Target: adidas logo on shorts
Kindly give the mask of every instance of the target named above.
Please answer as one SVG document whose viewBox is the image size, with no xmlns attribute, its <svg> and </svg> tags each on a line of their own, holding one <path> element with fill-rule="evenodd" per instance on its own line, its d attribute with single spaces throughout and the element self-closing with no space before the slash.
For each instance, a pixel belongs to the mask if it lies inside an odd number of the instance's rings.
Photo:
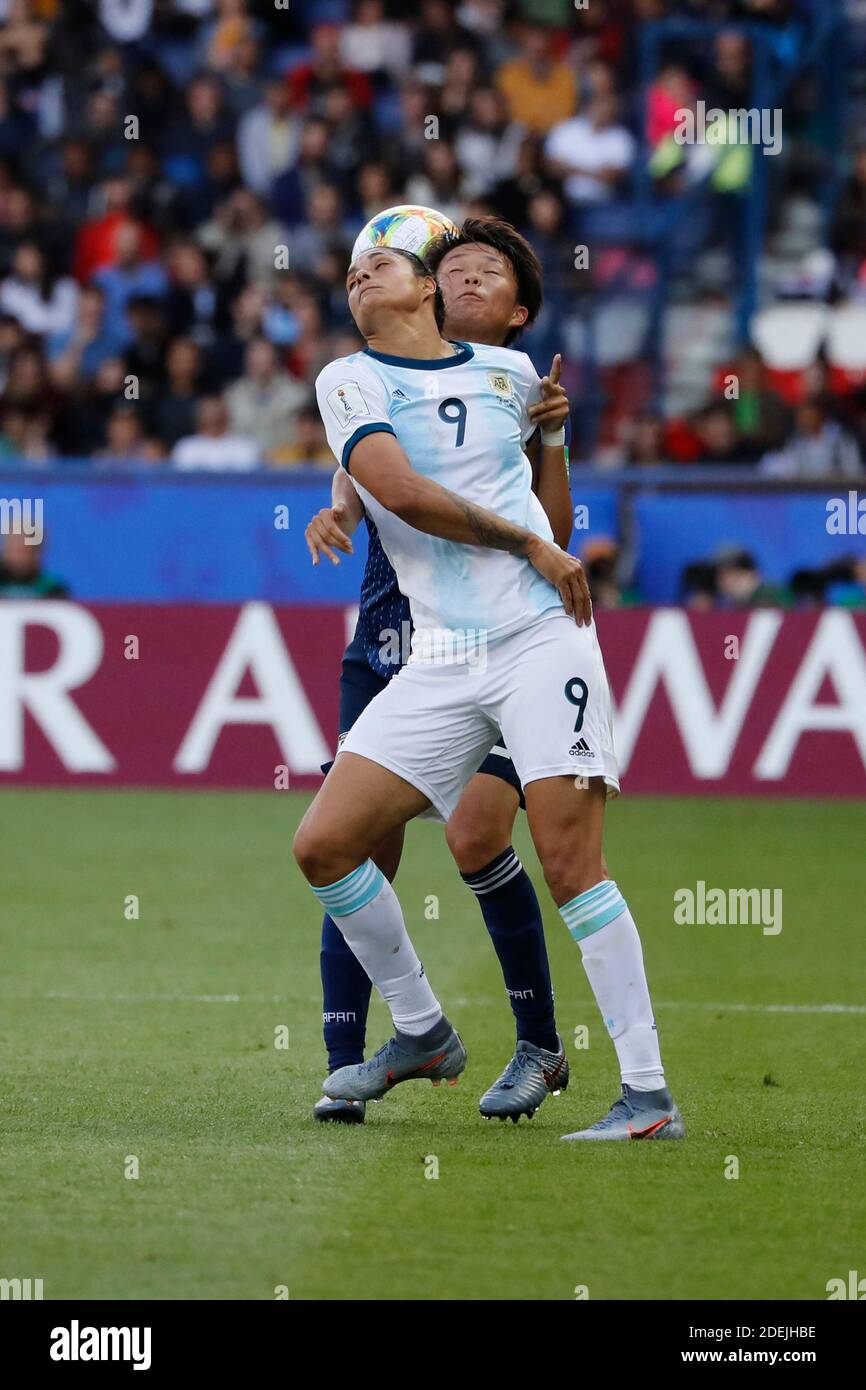
<svg viewBox="0 0 866 1390">
<path fill-rule="evenodd" d="M 581 737 L 577 741 L 570 749 L 569 754 L 576 757 L 594 758 L 594 754 L 590 749 L 585 739 Z"/>
</svg>

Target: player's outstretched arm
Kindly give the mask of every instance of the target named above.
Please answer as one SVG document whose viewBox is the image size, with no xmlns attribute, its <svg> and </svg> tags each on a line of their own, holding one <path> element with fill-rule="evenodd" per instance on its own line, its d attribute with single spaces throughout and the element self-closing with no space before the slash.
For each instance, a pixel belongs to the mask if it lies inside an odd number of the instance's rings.
<svg viewBox="0 0 866 1390">
<path fill-rule="evenodd" d="M 347 554 L 353 554 L 351 536 L 363 517 L 363 506 L 355 488 L 342 469 L 337 469 L 334 474 L 332 482 L 332 504 L 330 508 L 323 508 L 312 518 L 305 531 L 305 539 L 312 558 L 313 566 L 318 565 L 321 554 L 325 554 L 336 566 L 340 563 L 338 556 L 333 553 L 332 547 Z"/>
<path fill-rule="evenodd" d="M 426 478 L 414 470 L 396 437 L 381 432 L 358 440 L 351 454 L 351 474 L 379 503 L 415 529 L 455 542 L 495 549 L 522 556 L 559 591 L 564 607 L 579 625 L 589 624 L 592 614 L 588 586 L 581 563 L 552 543 Z"/>
<path fill-rule="evenodd" d="M 542 399 L 528 410 L 528 416 L 540 429 L 533 459 L 533 488 L 550 522 L 555 542 L 564 549 L 568 547 L 573 527 L 573 512 L 564 437 L 564 427 L 569 414 L 569 404 L 566 392 L 560 383 L 561 355 L 555 354 L 549 375 L 541 379 Z"/>
</svg>

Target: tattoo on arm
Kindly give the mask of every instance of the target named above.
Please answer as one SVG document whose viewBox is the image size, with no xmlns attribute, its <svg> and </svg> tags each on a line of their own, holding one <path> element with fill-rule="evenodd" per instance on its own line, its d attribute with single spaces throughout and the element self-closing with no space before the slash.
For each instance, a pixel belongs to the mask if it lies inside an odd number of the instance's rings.
<svg viewBox="0 0 866 1390">
<path fill-rule="evenodd" d="M 482 507 L 477 506 L 468 500 L 445 489 L 454 502 L 459 506 L 477 541 L 480 545 L 505 551 L 512 554 L 524 555 L 528 536 L 524 529 L 513 524 Z"/>
</svg>

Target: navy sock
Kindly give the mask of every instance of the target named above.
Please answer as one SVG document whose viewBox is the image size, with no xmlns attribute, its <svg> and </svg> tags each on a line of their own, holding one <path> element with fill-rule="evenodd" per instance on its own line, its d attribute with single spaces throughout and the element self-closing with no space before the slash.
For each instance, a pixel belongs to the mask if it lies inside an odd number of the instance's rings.
<svg viewBox="0 0 866 1390">
<path fill-rule="evenodd" d="M 510 845 L 479 872 L 461 875 L 467 885 L 476 893 L 486 925 L 499 960 L 517 1027 L 517 1037 L 554 1052 L 558 1051 L 551 978 L 539 904 L 532 883 Z"/>
<path fill-rule="evenodd" d="M 372 988 L 371 981 L 330 916 L 326 914 L 323 919 L 320 964 L 323 993 L 323 1032 L 330 1070 L 362 1062 L 364 1058 L 366 1022 Z"/>
</svg>

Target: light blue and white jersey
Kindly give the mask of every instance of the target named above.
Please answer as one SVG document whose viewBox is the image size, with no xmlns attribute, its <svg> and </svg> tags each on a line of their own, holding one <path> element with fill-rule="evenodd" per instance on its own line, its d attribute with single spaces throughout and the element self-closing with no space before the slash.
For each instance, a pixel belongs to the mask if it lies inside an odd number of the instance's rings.
<svg viewBox="0 0 866 1390">
<path fill-rule="evenodd" d="M 541 398 L 540 381 L 528 355 L 504 348 L 457 343 L 455 356 L 429 361 L 389 356 L 369 349 L 334 361 L 321 372 L 315 385 L 329 443 L 339 463 L 351 474 L 351 451 L 361 439 L 375 432 L 394 433 L 417 473 L 551 541 L 551 526 L 532 488 L 531 467 L 523 448 L 535 429 L 526 411 Z M 385 508 L 353 479 L 410 605 L 414 627 L 412 660 L 442 649 L 442 639 L 448 632 L 482 634 L 486 643 L 535 622 L 543 614 L 563 611 L 559 594 L 525 559 L 504 552 L 440 539 L 414 529 Z"/>
</svg>

